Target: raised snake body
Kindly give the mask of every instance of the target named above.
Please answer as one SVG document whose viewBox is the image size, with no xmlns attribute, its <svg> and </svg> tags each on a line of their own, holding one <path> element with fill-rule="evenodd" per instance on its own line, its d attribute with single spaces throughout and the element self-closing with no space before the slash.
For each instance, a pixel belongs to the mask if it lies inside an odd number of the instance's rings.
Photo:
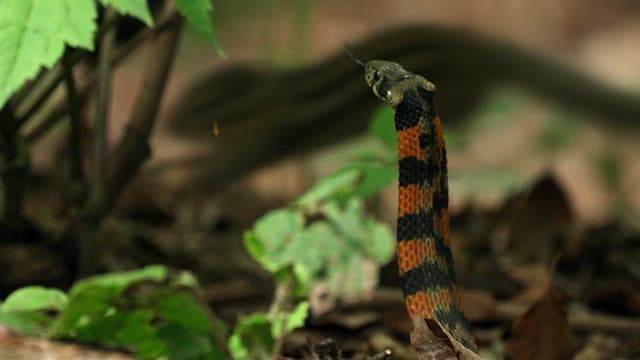
<svg viewBox="0 0 640 360">
<path fill-rule="evenodd" d="M 440 120 L 434 109 L 435 86 L 424 78 L 406 70 L 396 63 L 377 60 L 370 61 L 365 64 L 356 60 L 365 67 L 365 78 L 375 95 L 395 109 L 395 125 L 397 133 L 399 161 L 399 206 L 397 228 L 397 251 L 398 265 L 407 309 L 410 316 L 436 320 L 455 338 L 470 349 L 476 349 L 468 324 L 461 310 L 459 294 L 456 287 L 454 265 L 450 246 L 448 204 L 447 165 L 445 145 Z"/>
</svg>

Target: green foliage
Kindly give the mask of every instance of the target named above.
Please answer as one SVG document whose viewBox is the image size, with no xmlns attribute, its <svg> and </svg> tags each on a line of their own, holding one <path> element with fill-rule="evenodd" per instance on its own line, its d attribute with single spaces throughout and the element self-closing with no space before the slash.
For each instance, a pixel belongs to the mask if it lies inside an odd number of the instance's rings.
<svg viewBox="0 0 640 360">
<path fill-rule="evenodd" d="M 212 341 L 211 326 L 207 314 L 193 297 L 185 289 L 163 284 L 169 281 L 166 268 L 159 266 L 150 266 L 140 270 L 96 276 L 79 282 L 70 290 L 68 306 L 51 329 L 51 336 L 58 338 L 68 338 L 88 342 L 95 342 L 117 347 L 122 347 L 135 351 L 141 358 L 157 358 L 163 356 L 179 359 L 199 357 L 210 358 L 220 358 L 222 354 Z"/>
<path fill-rule="evenodd" d="M 322 180 L 288 207 L 274 210 L 266 214 L 256 222 L 252 230 L 245 232 L 245 245 L 250 255 L 275 277 L 278 286 L 286 286 L 291 281 L 296 296 L 306 296 L 314 284 L 322 282 L 330 287 L 334 293 L 344 296 L 359 294 L 372 283 L 364 277 L 362 269 L 373 263 L 381 266 L 390 260 L 393 255 L 395 242 L 393 235 L 387 226 L 365 215 L 362 198 L 379 192 L 396 178 L 396 169 L 384 164 L 380 159 L 372 158 L 345 168 Z M 271 319 L 267 314 L 257 313 L 240 320 L 228 342 L 230 351 L 235 359 L 257 359 L 268 358 L 273 355 L 276 342 L 295 328 L 302 326 L 307 315 L 309 304 L 301 301 L 292 312 L 277 312 Z"/>
<path fill-rule="evenodd" d="M 276 341 L 296 329 L 303 326 L 307 316 L 309 307 L 309 303 L 305 301 L 300 303 L 290 312 L 278 312 L 272 320 L 266 313 L 255 313 L 250 316 L 240 319 L 228 341 L 228 346 L 233 358 L 238 360 L 253 359 L 262 359 L 271 358 Z"/>
<path fill-rule="evenodd" d="M 44 335 L 54 319 L 52 312 L 58 312 L 63 310 L 66 306 L 68 300 L 66 294 L 56 289 L 49 289 L 38 286 L 20 288 L 8 296 L 4 303 L 0 304 L 0 322 L 17 332 L 29 335 Z"/>
<path fill-rule="evenodd" d="M 361 161 L 345 168 L 321 180 L 309 191 L 297 199 L 294 204 L 308 212 L 315 212 L 318 206 L 327 201 L 334 200 L 341 204 L 354 197 L 366 198 L 379 192 L 393 182 L 397 175 L 395 168 L 386 165 L 377 159 L 371 159 L 367 161 Z"/>
<path fill-rule="evenodd" d="M 326 198 L 313 197 L 321 202 L 316 204 L 304 203 L 316 211 L 310 216 L 315 220 L 305 222 L 305 209 L 299 207 L 274 210 L 258 220 L 253 229 L 245 234 L 245 243 L 250 255 L 271 273 L 290 270 L 294 273 L 299 292 L 305 294 L 313 283 L 326 280 L 338 293 L 354 293 L 362 289 L 362 279 L 349 277 L 351 271 L 364 267 L 364 262 L 372 260 L 381 265 L 389 261 L 393 254 L 394 244 L 393 235 L 387 226 L 365 216 L 362 200 L 356 196 L 341 204 Z M 321 183 L 324 194 L 333 194 L 325 190 L 329 188 Z M 310 192 L 318 191 L 314 188 Z"/>
<path fill-rule="evenodd" d="M 1 0 L 0 5 L 0 60 L 0 108 L 4 105 L 10 95 L 14 92 L 27 80 L 35 76 L 42 67 L 52 67 L 63 54 L 65 45 L 93 50 L 93 37 L 96 27 L 95 22 L 97 15 L 94 0 Z"/>
<path fill-rule="evenodd" d="M 580 122 L 572 115 L 568 113 L 558 112 L 553 114 L 553 115 L 540 135 L 539 145 L 541 149 L 550 151 L 557 150 L 564 146 L 568 145 L 582 129 Z"/>
<path fill-rule="evenodd" d="M 6 312 L 35 311 L 44 310 L 52 310 L 59 311 L 64 309 L 68 301 L 66 294 L 59 290 L 55 289 L 49 289 L 39 286 L 32 286 L 19 289 L 10 294 L 1 306 L 1 311 Z"/>
<path fill-rule="evenodd" d="M 208 314 L 190 293 L 190 288 L 196 285 L 192 275 L 185 273 L 170 276 L 164 266 L 150 266 L 139 270 L 96 276 L 80 281 L 73 286 L 68 296 L 58 290 L 39 287 L 29 287 L 18 290 L 9 296 L 0 307 L 0 321 L 15 331 L 31 335 L 45 335 L 56 338 L 101 344 L 107 346 L 128 349 L 144 360 L 164 357 L 174 359 L 223 359 L 223 354 L 214 342 L 211 323 Z M 58 315 L 51 315 L 52 311 L 58 311 Z"/>
<path fill-rule="evenodd" d="M 65 46 L 80 48 L 93 51 L 97 17 L 96 0 L 0 0 L 0 64 L 0 107 L 4 106 L 9 97 L 27 81 L 32 78 L 43 68 L 50 68 L 57 63 L 64 53 Z M 206 36 L 223 58 L 224 53 L 216 38 L 210 17 L 212 7 L 209 0 L 178 0 L 177 5 L 179 10 L 198 31 Z M 106 6 L 112 6 L 117 12 L 134 16 L 150 26 L 154 23 L 146 0 L 99 0 Z"/>
<path fill-rule="evenodd" d="M 238 360 L 251 359 L 263 359 L 270 358 L 275 341 L 271 331 L 271 324 L 266 313 L 255 313 L 248 317 L 240 319 L 231 336 L 228 343 L 229 350 L 233 358 Z"/>
<path fill-rule="evenodd" d="M 395 112 L 392 107 L 385 105 L 378 108 L 374 115 L 370 124 L 370 132 L 390 149 L 397 150 L 397 139 L 394 121 Z"/>
<path fill-rule="evenodd" d="M 225 58 L 226 56 L 223 49 L 219 43 L 215 34 L 211 18 L 211 13 L 213 10 L 213 6 L 210 0 L 177 0 L 176 5 L 181 14 L 186 17 L 190 24 L 200 33 L 205 36 L 210 43 L 214 46 L 219 56 Z"/>
<path fill-rule="evenodd" d="M 126 14 L 137 18 L 144 22 L 148 26 L 153 26 L 153 20 L 147 4 L 147 0 L 100 0 L 100 2 L 106 6 L 111 6 L 118 12 L 122 14 Z"/>
</svg>

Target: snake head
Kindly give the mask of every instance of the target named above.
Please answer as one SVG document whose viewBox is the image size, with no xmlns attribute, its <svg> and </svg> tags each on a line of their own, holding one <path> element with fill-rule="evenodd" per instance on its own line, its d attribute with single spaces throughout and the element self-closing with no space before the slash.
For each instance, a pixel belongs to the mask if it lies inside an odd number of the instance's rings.
<svg viewBox="0 0 640 360">
<path fill-rule="evenodd" d="M 411 72 L 405 69 L 397 63 L 379 60 L 370 60 L 365 65 L 365 79 L 367 83 L 377 97 L 394 107 L 402 101 L 406 90 L 421 87 L 429 91 L 435 91 L 435 85 L 421 76 Z"/>
</svg>

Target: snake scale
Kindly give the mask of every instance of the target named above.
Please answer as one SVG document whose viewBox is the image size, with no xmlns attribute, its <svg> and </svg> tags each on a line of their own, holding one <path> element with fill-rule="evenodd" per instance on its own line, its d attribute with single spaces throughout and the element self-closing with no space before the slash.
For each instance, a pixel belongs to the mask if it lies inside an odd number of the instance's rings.
<svg viewBox="0 0 640 360">
<path fill-rule="evenodd" d="M 450 247 L 448 206 L 447 162 L 445 145 L 440 119 L 434 108 L 435 85 L 421 76 L 406 70 L 396 63 L 372 59 L 365 64 L 350 53 L 353 59 L 365 69 L 365 80 L 376 96 L 395 109 L 395 125 L 398 141 L 399 205 L 397 225 L 397 258 L 406 306 L 411 318 L 418 317 L 436 320 L 455 338 L 468 348 L 476 350 L 476 346 L 470 331 L 470 327 L 461 310 L 460 299 L 456 285 L 453 259 Z"/>
</svg>

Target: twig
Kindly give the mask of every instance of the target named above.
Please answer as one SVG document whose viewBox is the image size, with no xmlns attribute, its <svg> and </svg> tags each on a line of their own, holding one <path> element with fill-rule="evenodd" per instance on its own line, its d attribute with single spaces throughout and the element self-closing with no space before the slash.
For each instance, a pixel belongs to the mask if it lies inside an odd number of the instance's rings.
<svg viewBox="0 0 640 360">
<path fill-rule="evenodd" d="M 85 181 L 82 157 L 80 126 L 81 121 L 79 112 L 81 108 L 77 98 L 76 86 L 73 71 L 73 63 L 69 53 L 66 53 L 62 60 L 63 71 L 67 95 L 66 95 L 70 116 L 70 132 L 69 136 L 70 158 L 71 198 L 71 204 L 76 207 L 80 205 L 83 200 L 85 188 Z"/>
<path fill-rule="evenodd" d="M 28 169 L 28 151 L 24 142 L 15 126 L 15 117 L 13 108 L 8 101 L 0 111 L 0 145 L 1 143 L 0 173 L 2 180 L 4 196 L 4 207 L 3 220 L 6 226 L 16 230 L 20 230 L 23 224 L 22 208 L 25 180 Z"/>
<path fill-rule="evenodd" d="M 93 164 L 91 178 L 91 189 L 93 195 L 104 196 L 104 186 L 106 162 L 106 154 L 108 145 L 107 134 L 107 129 L 108 113 L 110 102 L 111 80 L 111 56 L 115 38 L 115 31 L 113 28 L 106 31 L 100 40 L 98 67 L 98 84 L 94 122 L 94 131 Z M 108 24 L 115 15 L 114 10 L 108 6 L 104 20 L 104 24 Z"/>
<path fill-rule="evenodd" d="M 20 108 L 19 105 L 23 103 L 28 96 L 32 94 L 32 92 L 41 82 L 45 77 L 51 73 L 51 71 L 46 71 L 45 69 L 41 69 L 38 73 L 35 78 L 29 81 L 18 90 L 17 92 L 12 95 L 12 104 L 15 110 Z"/>
<path fill-rule="evenodd" d="M 287 319 L 286 309 L 291 305 L 292 296 L 295 284 L 295 279 L 293 274 L 290 270 L 290 274 L 287 274 L 285 278 L 277 282 L 274 297 L 269 310 L 268 317 L 273 322 L 280 320 L 280 323 L 273 324 L 280 328 L 280 332 L 281 336 L 277 339 L 276 338 L 272 353 L 273 358 L 277 357 L 280 353 L 284 344 L 285 326 Z M 277 315 L 281 314 L 285 312 L 285 316 L 279 317 Z"/>
<path fill-rule="evenodd" d="M 50 74 L 43 76 L 39 82 L 45 83 L 41 88 L 38 95 L 29 104 L 25 105 L 22 103 L 30 101 L 28 96 L 19 104 L 18 111 L 22 115 L 18 115 L 16 123 L 17 127 L 21 127 L 24 123 L 36 113 L 55 90 L 59 84 L 62 78 L 62 73 L 58 65 Z M 36 89 L 39 87 L 35 83 L 32 88 Z M 24 107 L 27 110 L 21 111 Z"/>
<path fill-rule="evenodd" d="M 137 171 L 150 155 L 148 140 L 155 122 L 164 90 L 173 61 L 182 22 L 179 17 L 172 17 L 173 21 L 169 30 L 156 32 L 151 40 L 150 49 L 141 88 L 133 107 L 124 136 L 116 146 L 112 154 L 112 159 L 107 170 L 106 195 L 105 213 L 110 210 L 125 184 Z"/>
</svg>

